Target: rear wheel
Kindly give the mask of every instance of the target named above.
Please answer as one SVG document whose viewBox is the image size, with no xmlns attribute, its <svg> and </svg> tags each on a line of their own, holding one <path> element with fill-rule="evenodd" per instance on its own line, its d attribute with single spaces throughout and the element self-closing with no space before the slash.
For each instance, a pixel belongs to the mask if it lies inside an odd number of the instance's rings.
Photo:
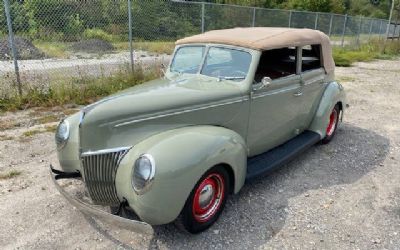
<svg viewBox="0 0 400 250">
<path fill-rule="evenodd" d="M 229 193 L 229 176 L 226 170 L 222 166 L 218 166 L 211 169 L 205 173 L 195 186 L 186 202 L 184 207 L 177 221 L 178 226 L 191 233 L 199 233 L 209 228 L 219 217 L 225 205 L 227 196 Z"/>
<path fill-rule="evenodd" d="M 338 104 L 336 104 L 331 113 L 329 117 L 329 121 L 328 125 L 326 129 L 326 135 L 324 139 L 322 141 L 323 144 L 326 144 L 330 142 L 334 136 L 336 132 L 339 120 L 340 109 Z"/>
</svg>

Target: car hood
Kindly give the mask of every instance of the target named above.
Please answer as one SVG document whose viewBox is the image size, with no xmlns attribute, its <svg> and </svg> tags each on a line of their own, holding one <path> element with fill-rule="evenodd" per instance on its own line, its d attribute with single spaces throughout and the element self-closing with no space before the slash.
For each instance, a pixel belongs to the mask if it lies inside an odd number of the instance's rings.
<svg viewBox="0 0 400 250">
<path fill-rule="evenodd" d="M 80 143 L 83 150 L 90 151 L 113 147 L 130 146 L 147 137 L 166 130 L 184 126 L 202 124 L 222 125 L 233 118 L 237 110 L 227 110 L 217 115 L 212 107 L 224 106 L 228 103 L 233 103 L 242 98 L 240 83 L 229 81 L 219 81 L 214 78 L 198 75 L 184 75 L 173 79 L 159 79 L 137 86 L 128 89 L 99 101 L 84 108 L 84 117 L 82 121 L 80 135 Z M 192 111 L 198 111 L 195 118 Z"/>
</svg>

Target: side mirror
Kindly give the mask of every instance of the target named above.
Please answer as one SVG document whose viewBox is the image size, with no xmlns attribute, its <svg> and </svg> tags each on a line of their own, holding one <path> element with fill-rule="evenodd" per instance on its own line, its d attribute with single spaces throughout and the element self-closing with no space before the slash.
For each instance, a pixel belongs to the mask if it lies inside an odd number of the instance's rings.
<svg viewBox="0 0 400 250">
<path fill-rule="evenodd" d="M 253 85 L 253 90 L 256 91 L 266 88 L 270 85 L 271 85 L 272 79 L 269 77 L 263 77 L 260 83 L 256 84 Z"/>
</svg>

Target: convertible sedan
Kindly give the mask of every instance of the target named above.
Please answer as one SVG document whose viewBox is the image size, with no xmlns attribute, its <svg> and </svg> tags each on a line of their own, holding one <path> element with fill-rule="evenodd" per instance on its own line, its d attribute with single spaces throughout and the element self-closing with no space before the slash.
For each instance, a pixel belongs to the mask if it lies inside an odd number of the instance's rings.
<svg viewBox="0 0 400 250">
<path fill-rule="evenodd" d="M 178 40 L 173 56 L 164 77 L 123 91 L 83 108 L 80 112 L 61 121 L 56 132 L 56 142 L 60 168 L 51 167 L 53 178 L 57 188 L 73 205 L 86 214 L 137 232 L 148 233 L 152 231 L 152 226 L 174 222 L 190 233 L 199 233 L 210 227 L 219 217 L 229 195 L 238 193 L 246 182 L 286 163 L 305 150 L 318 142 L 327 143 L 333 139 L 346 107 L 345 93 L 341 84 L 334 80 L 335 68 L 329 38 L 320 31 L 305 29 L 273 28 L 256 27 L 216 30 Z M 82 200 L 75 197 L 62 188 L 58 179 L 73 178 L 83 181 L 88 199 Z"/>
</svg>

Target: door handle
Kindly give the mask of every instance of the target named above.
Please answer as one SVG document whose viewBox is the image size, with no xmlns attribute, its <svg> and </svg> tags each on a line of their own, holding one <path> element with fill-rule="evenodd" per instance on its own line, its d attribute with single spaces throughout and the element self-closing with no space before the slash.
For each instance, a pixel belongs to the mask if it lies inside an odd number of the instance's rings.
<svg viewBox="0 0 400 250">
<path fill-rule="evenodd" d="M 295 95 L 293 96 L 298 97 L 303 95 L 303 92 L 300 91 L 293 94 Z"/>
</svg>

